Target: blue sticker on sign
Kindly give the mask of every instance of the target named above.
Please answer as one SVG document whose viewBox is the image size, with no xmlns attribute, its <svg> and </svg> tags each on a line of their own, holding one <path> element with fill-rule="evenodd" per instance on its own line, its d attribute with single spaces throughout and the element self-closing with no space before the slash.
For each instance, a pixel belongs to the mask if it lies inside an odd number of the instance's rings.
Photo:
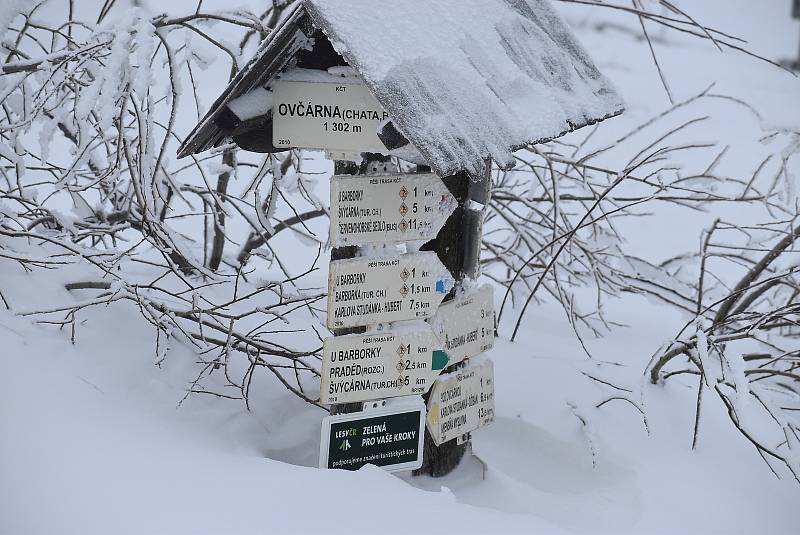
<svg viewBox="0 0 800 535">
<path fill-rule="evenodd" d="M 444 294 L 448 292 L 447 286 L 446 283 L 448 282 L 447 279 L 441 278 L 436 280 L 436 292 L 440 294 Z"/>
</svg>

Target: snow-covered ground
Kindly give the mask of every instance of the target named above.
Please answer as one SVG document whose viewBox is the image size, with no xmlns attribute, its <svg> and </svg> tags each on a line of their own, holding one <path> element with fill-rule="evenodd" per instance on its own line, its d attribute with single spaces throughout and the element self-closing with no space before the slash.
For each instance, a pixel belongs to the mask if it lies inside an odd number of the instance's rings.
<svg viewBox="0 0 800 535">
<path fill-rule="evenodd" d="M 442 478 L 397 476 L 369 466 L 355 472 L 316 469 L 322 411 L 297 399 L 275 382 L 263 379 L 254 386 L 249 413 L 241 402 L 194 395 L 179 405 L 195 372 L 191 351 L 175 346 L 160 368 L 153 365 L 153 332 L 132 305 L 117 304 L 82 316 L 72 345 L 70 333 L 0 310 L 0 535 L 85 534 L 382 533 L 796 534 L 800 485 L 786 475 L 779 481 L 730 424 L 719 403 L 706 405 L 697 450 L 691 449 L 696 379 L 643 387 L 647 422 L 627 403 L 611 403 L 591 413 L 589 429 L 581 425 L 570 407 L 586 407 L 604 394 L 582 371 L 595 369 L 600 376 L 615 361 L 615 377 L 639 385 L 649 358 L 687 319 L 661 305 L 634 295 L 611 301 L 608 315 L 627 326 L 589 344 L 596 361 L 589 362 L 559 309 L 547 304 L 528 313 L 522 335 L 509 343 L 511 314 L 505 318 L 493 354 L 496 378 L 497 421 L 473 434 L 474 452 L 454 473 Z M 749 101 L 761 117 L 725 101 L 687 110 L 712 116 L 693 130 L 694 137 L 729 142 L 734 149 L 726 170 L 748 176 L 769 148 L 759 143 L 765 129 L 800 124 L 800 80 L 772 66 L 730 51 L 721 54 L 711 44 L 665 34 L 668 43 L 656 49 L 677 100 L 683 100 L 716 82 L 715 91 Z M 612 28 L 596 31 L 596 23 L 611 16 L 590 16 L 590 7 L 573 6 L 564 11 L 602 71 L 613 80 L 628 102 L 628 112 L 607 129 L 609 139 L 669 106 L 644 42 Z M 708 0 L 679 2 L 705 23 L 748 39 L 755 51 L 775 60 L 796 54 L 800 22 L 788 19 L 789 1 Z M 700 229 L 717 215 L 667 208 L 618 228 L 641 256 L 656 260 L 696 246 Z M 76 298 L 62 288 L 65 280 L 81 280 L 83 268 L 28 274 L 10 262 L 0 260 L 0 286 L 17 311 Z M 287 236 L 279 244 L 309 254 Z M 325 272 L 313 275 L 323 287 Z M 205 87 L 211 96 L 222 87 Z"/>
</svg>

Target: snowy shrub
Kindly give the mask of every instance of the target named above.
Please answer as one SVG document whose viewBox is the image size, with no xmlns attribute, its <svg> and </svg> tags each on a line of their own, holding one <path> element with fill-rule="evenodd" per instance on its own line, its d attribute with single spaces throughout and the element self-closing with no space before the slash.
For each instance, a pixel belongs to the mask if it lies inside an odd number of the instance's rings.
<svg viewBox="0 0 800 535">
<path fill-rule="evenodd" d="M 198 10 L 173 18 L 106 2 L 100 10 L 66 12 L 61 4 L 46 2 L 13 3 L 2 6 L 3 46 L 8 59 L 0 67 L 0 100 L 3 110 L 0 126 L 0 270 L 13 269 L 14 262 L 25 270 L 84 268 L 65 272 L 65 286 L 77 299 L 32 311 L 1 298 L 6 307 L 48 323 L 70 327 L 74 339 L 78 316 L 91 309 L 122 302 L 132 302 L 155 330 L 155 362 L 160 365 L 175 340 L 194 349 L 201 369 L 188 391 L 247 399 L 254 370 L 266 369 L 305 400 L 317 402 L 303 393 L 302 378 L 318 376 L 315 362 L 321 343 L 313 330 L 310 337 L 288 336 L 289 317 L 304 312 L 315 315 L 312 305 L 325 297 L 323 291 L 301 289 L 303 274 L 317 270 L 313 255 L 305 271 L 294 263 L 291 275 L 267 242 L 274 234 L 321 213 L 321 205 L 305 188 L 311 178 L 301 175 L 301 156 L 293 152 L 281 157 L 268 155 L 258 161 L 237 161 L 235 145 L 227 145 L 209 154 L 179 162 L 173 158 L 183 132 L 204 113 L 208 97 L 203 90 L 205 71 L 218 56 L 230 61 L 229 75 L 234 75 L 287 6 L 271 7 L 259 16 L 243 12 L 209 13 Z M 292 206 L 311 205 L 310 215 L 295 214 L 294 223 L 277 220 L 274 206 L 287 195 L 293 195 Z M 243 262 L 250 257 L 265 259 L 275 276 L 250 281 Z M 226 380 L 205 388 L 204 378 L 221 368 Z M 231 191 L 238 180 L 244 184 L 239 192 Z"/>
</svg>

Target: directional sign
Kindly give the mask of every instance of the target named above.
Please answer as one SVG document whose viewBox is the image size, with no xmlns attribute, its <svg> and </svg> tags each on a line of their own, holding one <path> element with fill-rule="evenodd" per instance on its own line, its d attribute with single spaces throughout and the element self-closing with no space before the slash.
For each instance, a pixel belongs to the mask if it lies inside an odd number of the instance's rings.
<svg viewBox="0 0 800 535">
<path fill-rule="evenodd" d="M 426 328 L 406 331 L 389 330 L 375 333 L 340 336 L 327 338 L 324 344 L 320 398 L 323 403 L 345 403 L 426 393 L 444 368 L 448 365 L 448 354 L 441 350 L 441 345 L 431 330 Z"/>
<path fill-rule="evenodd" d="M 435 444 L 439 445 L 486 425 L 494 419 L 494 381 L 492 361 L 487 359 L 482 363 L 466 367 L 436 382 L 429 397 L 429 409 L 427 419 L 427 427 Z"/>
<path fill-rule="evenodd" d="M 479 354 L 492 348 L 494 343 L 494 333 L 495 329 L 494 318 L 493 288 L 487 284 L 474 291 L 470 291 L 440 306 L 432 322 L 433 330 L 441 341 L 450 359 L 450 365 Z"/>
<path fill-rule="evenodd" d="M 272 107 L 273 111 L 273 146 L 281 148 L 309 148 L 364 152 L 387 152 L 386 148 L 377 136 L 378 128 L 389 116 L 363 83 L 349 79 L 345 82 L 325 82 L 276 81 L 273 85 Z"/>
<path fill-rule="evenodd" d="M 433 239 L 457 206 L 457 202 L 438 176 L 433 174 L 381 176 L 333 176 L 331 184 L 331 213 L 330 236 L 332 245 L 336 247 L 348 245 Z"/>
<path fill-rule="evenodd" d="M 320 468 L 356 470 L 367 464 L 379 466 L 389 471 L 410 470 L 417 469 L 422 465 L 425 412 L 425 406 L 420 397 L 415 395 L 414 399 L 386 408 L 329 416 L 323 420 L 320 450 Z"/>
<path fill-rule="evenodd" d="M 441 301 L 453 286 L 454 280 L 433 251 L 397 255 L 369 257 L 331 261 L 330 266 L 328 290 L 328 311 L 327 326 L 332 329 L 425 318 L 433 316 Z"/>
</svg>

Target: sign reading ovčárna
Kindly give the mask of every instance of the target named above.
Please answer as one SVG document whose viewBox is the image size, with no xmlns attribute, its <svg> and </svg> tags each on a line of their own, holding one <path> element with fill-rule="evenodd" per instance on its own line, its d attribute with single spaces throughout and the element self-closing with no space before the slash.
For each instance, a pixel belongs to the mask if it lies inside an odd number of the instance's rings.
<svg viewBox="0 0 800 535">
<path fill-rule="evenodd" d="M 276 81 L 273 85 L 273 146 L 280 148 L 308 148 L 360 152 L 387 152 L 386 148 L 377 136 L 378 128 L 389 116 L 363 83 L 350 81 L 339 82 Z"/>
</svg>

